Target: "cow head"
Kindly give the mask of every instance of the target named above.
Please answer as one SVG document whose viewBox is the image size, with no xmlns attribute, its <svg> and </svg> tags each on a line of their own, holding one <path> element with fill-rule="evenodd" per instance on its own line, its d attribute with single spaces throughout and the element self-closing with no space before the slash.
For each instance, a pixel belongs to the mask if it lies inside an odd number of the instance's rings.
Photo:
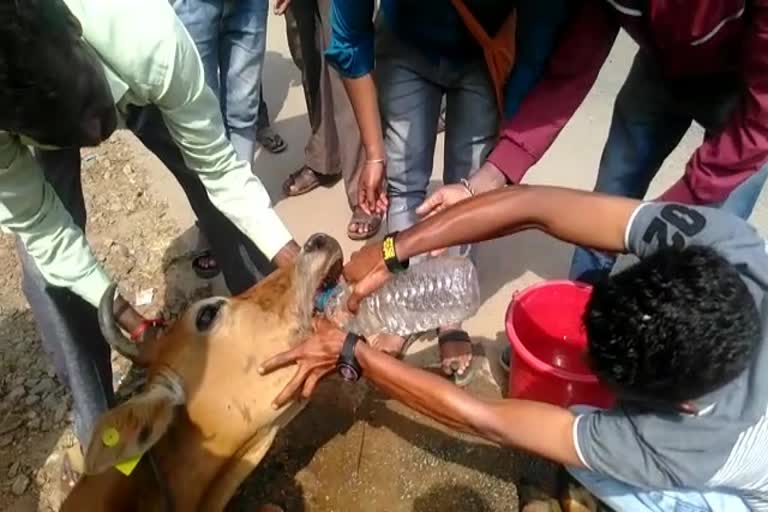
<svg viewBox="0 0 768 512">
<path fill-rule="evenodd" d="M 0 129 L 24 136 L 39 144 L 60 147 L 77 147 L 98 145 L 116 129 L 117 117 L 113 99 L 100 60 L 83 39 L 80 23 L 61 0 L 4 0 L 0 5 Z"/>
<path fill-rule="evenodd" d="M 106 413 L 97 424 L 86 452 L 86 473 L 99 473 L 116 464 L 144 453 L 164 435 L 183 409 L 184 421 L 194 426 L 209 451 L 231 455 L 241 450 L 255 432 L 282 412 L 271 409 L 270 402 L 292 375 L 292 369 L 265 376 L 258 374 L 258 366 L 267 358 L 300 342 L 311 331 L 315 297 L 319 290 L 340 277 L 343 254 L 338 243 L 329 236 L 318 234 L 310 238 L 301 251 L 294 268 L 277 270 L 244 294 L 233 298 L 215 297 L 192 304 L 155 342 L 139 345 L 128 340 L 116 325 L 112 311 L 114 288 L 107 292 L 100 308 L 100 324 L 106 339 L 116 350 L 149 369 L 147 383 L 142 393 Z"/>
</svg>

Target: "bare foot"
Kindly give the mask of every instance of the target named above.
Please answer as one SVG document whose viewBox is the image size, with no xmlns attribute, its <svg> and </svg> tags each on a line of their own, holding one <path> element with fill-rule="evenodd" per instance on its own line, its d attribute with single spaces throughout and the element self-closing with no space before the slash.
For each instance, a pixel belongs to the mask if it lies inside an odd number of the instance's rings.
<svg viewBox="0 0 768 512">
<path fill-rule="evenodd" d="M 460 324 L 450 325 L 452 326 L 441 327 L 438 334 L 442 371 L 448 375 L 457 374 L 461 376 L 466 372 L 470 365 L 472 360 L 472 343 L 467 334 L 462 329 Z"/>
</svg>

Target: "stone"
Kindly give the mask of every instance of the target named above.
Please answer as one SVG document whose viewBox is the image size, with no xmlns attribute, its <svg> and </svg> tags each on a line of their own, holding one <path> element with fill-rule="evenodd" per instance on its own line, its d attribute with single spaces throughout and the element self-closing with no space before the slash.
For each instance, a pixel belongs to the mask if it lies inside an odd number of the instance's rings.
<svg viewBox="0 0 768 512">
<path fill-rule="evenodd" d="M 41 419 L 39 418 L 34 418 L 27 423 L 27 427 L 32 430 L 39 430 L 41 426 Z"/>
<path fill-rule="evenodd" d="M 55 388 L 55 383 L 51 378 L 45 377 L 40 379 L 39 383 L 33 388 L 32 387 L 31 393 L 36 394 L 42 394 L 51 391 Z"/>
<path fill-rule="evenodd" d="M 40 399 L 38 395 L 30 394 L 32 395 L 27 396 L 25 400 L 24 401 L 25 404 L 29 406 L 36 404 Z"/>
<path fill-rule="evenodd" d="M 11 479 L 15 479 L 19 473 L 20 469 L 20 463 L 21 462 L 17 461 L 10 466 L 8 473 L 8 478 Z"/>
<path fill-rule="evenodd" d="M 11 489 L 14 495 L 19 496 L 23 495 L 26 491 L 29 484 L 29 479 L 26 475 L 20 474 L 14 479 Z"/>
<path fill-rule="evenodd" d="M 11 435 L 8 435 L 0 437 L 0 448 L 3 448 L 9 445 L 13 442 L 13 436 Z"/>
<path fill-rule="evenodd" d="M 18 385 L 9 393 L 8 398 L 9 401 L 13 402 L 25 396 L 26 391 L 23 385 Z"/>
<path fill-rule="evenodd" d="M 6 417 L 0 425 L 0 435 L 6 434 L 14 431 L 20 427 L 24 422 L 23 418 L 19 415 L 11 415 Z"/>
<path fill-rule="evenodd" d="M 58 423 L 64 420 L 69 408 L 67 402 L 63 400 L 56 408 L 54 414 L 54 422 Z"/>
</svg>

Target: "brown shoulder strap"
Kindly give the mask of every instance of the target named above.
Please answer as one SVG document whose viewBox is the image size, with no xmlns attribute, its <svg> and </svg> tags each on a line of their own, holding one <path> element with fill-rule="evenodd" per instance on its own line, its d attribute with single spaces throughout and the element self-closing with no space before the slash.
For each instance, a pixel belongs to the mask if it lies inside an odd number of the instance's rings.
<svg viewBox="0 0 768 512">
<path fill-rule="evenodd" d="M 490 45 L 491 39 L 485 30 L 462 0 L 451 0 L 454 7 L 458 12 L 462 18 L 466 26 L 482 46 Z"/>
</svg>

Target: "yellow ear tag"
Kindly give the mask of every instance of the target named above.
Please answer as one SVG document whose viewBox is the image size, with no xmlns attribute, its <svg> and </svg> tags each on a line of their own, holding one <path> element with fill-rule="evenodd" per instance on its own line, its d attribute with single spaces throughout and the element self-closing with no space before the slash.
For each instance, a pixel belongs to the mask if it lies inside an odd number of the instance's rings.
<svg viewBox="0 0 768 512">
<path fill-rule="evenodd" d="M 117 429 L 110 427 L 105 429 L 102 433 L 102 443 L 107 447 L 115 447 L 119 443 L 120 439 L 120 435 Z"/>
<path fill-rule="evenodd" d="M 133 458 L 125 461 L 116 465 L 115 464 L 115 468 L 126 476 L 129 476 L 133 471 L 140 461 L 142 457 L 141 454 Z"/>
</svg>

